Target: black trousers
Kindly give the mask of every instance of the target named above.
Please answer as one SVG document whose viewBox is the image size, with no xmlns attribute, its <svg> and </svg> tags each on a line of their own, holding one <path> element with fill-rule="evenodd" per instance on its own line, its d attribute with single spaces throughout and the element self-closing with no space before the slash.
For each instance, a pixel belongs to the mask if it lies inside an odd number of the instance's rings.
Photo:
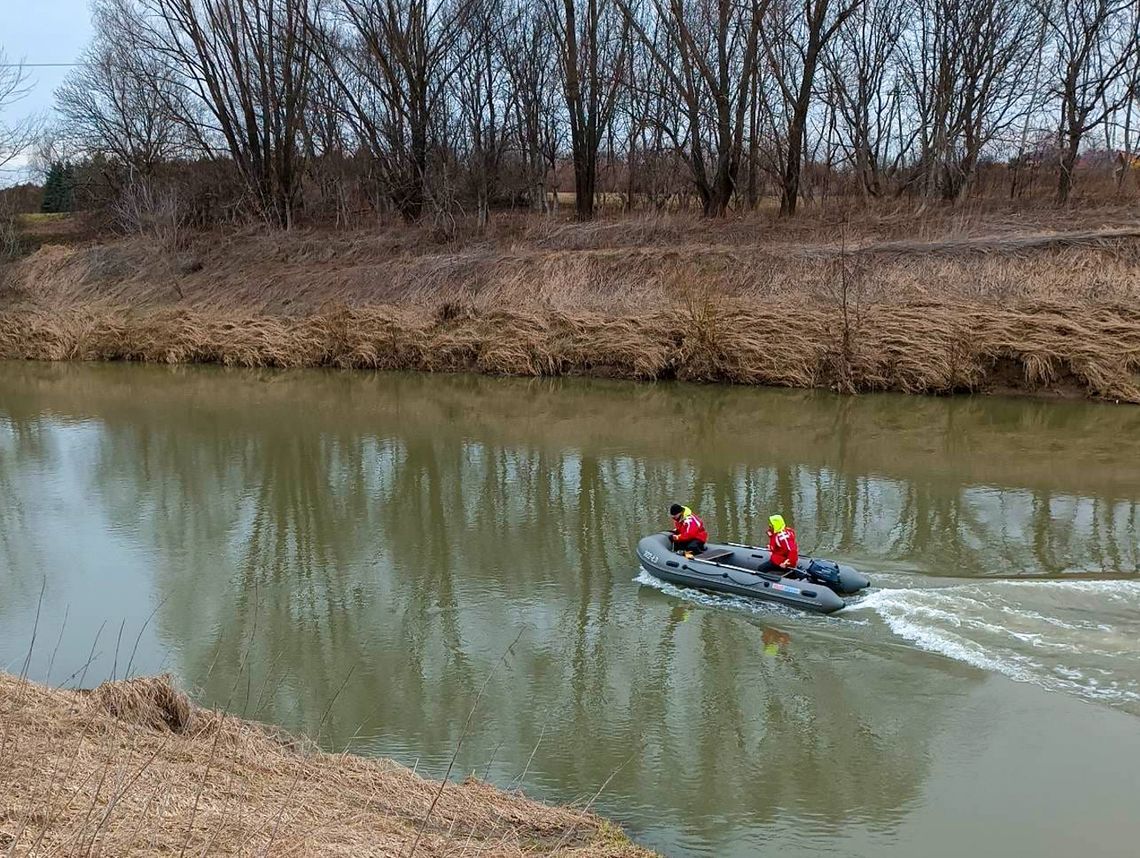
<svg viewBox="0 0 1140 858">
<path fill-rule="evenodd" d="M 774 563 L 769 559 L 760 564 L 758 571 L 762 573 L 770 573 L 785 574 L 788 570 Z"/>
<path fill-rule="evenodd" d="M 695 553 L 704 552 L 706 544 L 698 539 L 683 540 L 685 541 L 677 540 L 673 541 L 674 550 L 680 552 L 687 551 L 691 551 Z"/>
</svg>

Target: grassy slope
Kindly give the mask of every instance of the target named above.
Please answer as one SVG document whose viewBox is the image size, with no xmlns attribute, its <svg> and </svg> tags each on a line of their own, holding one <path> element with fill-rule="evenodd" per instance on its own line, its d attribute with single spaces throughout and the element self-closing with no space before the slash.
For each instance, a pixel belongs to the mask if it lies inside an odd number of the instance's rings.
<svg viewBox="0 0 1140 858">
<path fill-rule="evenodd" d="M 714 223 L 683 216 L 605 220 L 585 225 L 520 217 L 499 217 L 490 233 L 436 241 L 427 230 L 390 225 L 371 231 L 215 234 L 183 237 L 177 250 L 163 251 L 145 238 L 100 241 L 80 236 L 68 244 L 53 222 L 54 240 L 0 274 L 0 357 L 221 361 L 245 365 L 316 365 L 473 371 L 535 375 L 568 373 L 921 392 L 1000 389 L 1056 391 L 1140 401 L 1140 222 L 1126 208 L 1089 211 L 928 215 L 918 219 L 909 211 L 781 221 L 762 215 Z"/>
<path fill-rule="evenodd" d="M 135 855 L 187 854 L 407 856 L 427 816 L 415 855 L 496 856 L 548 855 L 621 858 L 641 858 L 652 854 L 631 844 L 617 828 L 590 813 L 544 805 L 473 780 L 443 787 L 389 761 L 322 753 L 259 725 L 196 708 L 162 676 L 106 684 L 89 693 L 52 690 L 0 673 L 0 847 L 6 855 L 56 854 Z"/>
</svg>

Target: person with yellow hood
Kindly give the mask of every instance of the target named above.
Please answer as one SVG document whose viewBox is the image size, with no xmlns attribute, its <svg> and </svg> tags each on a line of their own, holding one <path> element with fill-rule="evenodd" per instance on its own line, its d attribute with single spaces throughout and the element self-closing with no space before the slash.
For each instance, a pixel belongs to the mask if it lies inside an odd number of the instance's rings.
<svg viewBox="0 0 1140 858">
<path fill-rule="evenodd" d="M 771 554 L 770 559 L 761 564 L 759 571 L 764 572 L 782 572 L 794 569 L 799 560 L 798 547 L 794 531 L 785 521 L 781 515 L 776 514 L 769 517 L 769 524 L 767 532 L 769 543 L 768 548 Z"/>
</svg>

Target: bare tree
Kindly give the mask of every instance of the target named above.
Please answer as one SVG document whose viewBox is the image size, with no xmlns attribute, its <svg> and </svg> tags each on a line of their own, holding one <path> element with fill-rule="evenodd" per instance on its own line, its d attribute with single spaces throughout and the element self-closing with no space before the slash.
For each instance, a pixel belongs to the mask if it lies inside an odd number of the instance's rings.
<svg viewBox="0 0 1140 858">
<path fill-rule="evenodd" d="M 803 152 L 816 75 L 825 50 L 831 40 L 849 17 L 858 9 L 863 0 L 803 0 L 802 5 L 790 0 L 780 0 L 772 5 L 769 25 L 762 29 L 767 58 L 782 101 L 779 112 L 785 118 L 786 134 L 782 159 L 781 190 L 781 215 L 790 216 L 795 214 L 800 191 Z"/>
<path fill-rule="evenodd" d="M 910 10 L 917 23 L 906 46 L 906 75 L 918 114 L 921 144 L 920 173 L 924 194 L 952 200 L 966 195 L 983 151 L 990 142 L 1009 131 L 1033 104 L 1028 72 L 1040 52 L 1038 16 L 1032 6 L 1022 0 L 914 0 Z"/>
<path fill-rule="evenodd" d="M 626 135 L 627 188 L 626 208 L 633 209 L 635 193 L 643 195 L 658 211 L 671 202 L 685 202 L 696 187 L 684 131 L 688 114 L 671 77 L 679 63 L 676 39 L 669 40 L 659 14 L 648 18 L 634 18 L 626 38 L 630 40 L 625 81 L 619 98 L 621 119 Z M 633 9 L 628 3 L 622 3 L 623 15 L 643 15 L 644 8 Z M 642 43 L 647 37 L 651 39 L 649 46 Z"/>
<path fill-rule="evenodd" d="M 1057 0 L 1041 8 L 1053 37 L 1059 72 L 1053 90 L 1061 102 L 1060 131 L 1061 151 L 1057 201 L 1062 204 L 1068 202 L 1073 184 L 1073 173 L 1084 136 L 1122 106 L 1129 97 L 1128 87 L 1121 81 L 1137 49 L 1134 0 Z"/>
<path fill-rule="evenodd" d="M 833 43 L 823 55 L 829 83 L 823 96 L 836 110 L 839 139 L 854 168 L 862 194 L 877 197 L 885 191 L 885 180 L 896 171 L 909 146 L 907 142 L 891 147 L 892 130 L 901 119 L 902 101 L 897 75 L 898 44 L 904 28 L 905 4 L 900 0 L 867 0 L 839 31 Z"/>
<path fill-rule="evenodd" d="M 138 34 L 139 21 L 122 0 L 97 0 L 92 9 L 95 36 L 78 69 L 71 73 L 56 93 L 56 102 L 64 133 L 74 141 L 79 151 L 89 156 L 105 155 L 115 164 L 125 166 L 129 173 L 145 179 L 153 173 L 157 165 L 175 155 L 178 123 L 171 110 L 178 97 L 167 81 L 164 69 L 153 54 L 140 49 Z"/>
<path fill-rule="evenodd" d="M 687 125 L 684 137 L 674 128 L 666 127 L 678 150 L 685 151 L 692 177 L 706 216 L 724 216 L 736 189 L 754 79 L 758 73 L 759 34 L 767 0 L 719 0 L 714 4 L 695 3 L 687 5 L 681 0 L 649 0 L 649 21 L 640 21 L 637 10 L 626 4 L 624 9 L 674 97 L 680 101 Z"/>
<path fill-rule="evenodd" d="M 26 150 L 35 139 L 37 127 L 34 118 L 28 118 L 11 123 L 0 125 L 0 169 L 3 169 Z M 10 63 L 5 53 L 0 48 L 0 114 L 24 97 L 30 89 L 30 83 L 26 68 L 22 64 Z"/>
<path fill-rule="evenodd" d="M 628 41 L 624 36 L 629 19 L 621 13 L 614 0 L 546 0 L 553 27 L 568 117 L 575 178 L 576 214 L 579 220 L 589 220 L 594 216 L 598 149 L 613 119 L 618 92 L 627 58 Z"/>
<path fill-rule="evenodd" d="M 472 52 L 454 49 L 472 7 L 466 3 L 429 2 L 425 0 L 338 0 L 335 18 L 340 30 L 326 30 L 320 42 L 322 59 L 335 76 L 344 102 L 345 116 L 375 159 L 396 210 L 409 222 L 420 218 L 425 208 L 434 123 L 446 111 L 449 85 L 470 58 Z"/>
<path fill-rule="evenodd" d="M 1136 152 L 1133 123 L 1135 109 L 1140 105 L 1140 51 L 1135 51 L 1131 61 L 1131 69 L 1127 78 L 1128 97 L 1125 106 L 1125 115 L 1122 127 L 1122 141 L 1123 145 L 1117 175 L 1117 192 L 1122 192 L 1126 180 L 1133 170 L 1136 159 Z M 1134 37 L 1140 39 L 1140 13 L 1134 19 L 1133 23 L 1138 32 Z"/>
<path fill-rule="evenodd" d="M 1028 146 L 1030 138 L 1031 127 L 1041 108 L 1048 99 L 1048 92 L 1042 92 L 1041 81 L 1046 59 L 1046 49 L 1049 34 L 1047 18 L 1037 6 L 1033 5 L 1037 20 L 1036 24 L 1037 30 L 1033 43 L 1032 77 L 1026 76 L 1029 96 L 1021 121 L 1021 129 L 1017 136 L 1018 144 L 1012 160 L 1012 169 L 1010 173 L 1010 200 L 1019 194 L 1019 186 L 1023 169 L 1029 160 Z"/>
<path fill-rule="evenodd" d="M 491 199 L 498 187 L 500 164 L 511 136 L 508 87 L 510 79 L 506 71 L 504 57 L 499 53 L 500 37 L 505 25 L 503 5 L 498 0 L 469 0 L 473 5 L 455 44 L 455 50 L 468 59 L 467 64 L 470 73 L 456 78 L 456 95 L 460 108 L 464 133 L 460 135 L 459 148 L 466 150 L 467 170 L 475 197 L 478 224 L 481 229 L 489 223 Z"/>
<path fill-rule="evenodd" d="M 960 156 L 956 161 L 947 190 L 952 190 L 956 198 L 963 198 L 971 187 L 982 151 L 993 141 L 1007 134 L 1033 105 L 1034 93 L 1026 91 L 1027 74 L 1039 52 L 1034 37 L 1039 28 L 1039 18 L 1031 5 L 1021 0 L 963 0 L 964 7 L 957 20 L 964 33 L 964 42 L 973 48 L 965 51 L 959 78 L 961 95 L 958 123 L 961 128 Z"/>
<path fill-rule="evenodd" d="M 531 209 L 548 212 L 550 205 L 547 189 L 547 176 L 556 160 L 562 116 L 556 106 L 558 97 L 557 71 L 551 67 L 550 57 L 555 49 L 551 19 L 545 12 L 525 0 L 512 0 L 510 7 L 504 12 L 505 23 L 497 38 L 498 46 L 509 81 L 509 104 L 514 116 L 512 126 Z"/>
<path fill-rule="evenodd" d="M 27 92 L 27 77 L 23 66 L 8 63 L 6 55 L 0 49 L 0 115 Z M 29 122 L 12 125 L 0 124 L 0 172 L 28 147 L 33 133 Z M 0 260 L 16 256 L 20 246 L 14 214 L 9 210 L 6 199 L 0 199 Z"/>
<path fill-rule="evenodd" d="M 364 207 L 359 204 L 359 161 L 356 143 L 349 125 L 344 120 L 344 105 L 337 80 L 331 69 L 324 62 L 314 61 L 311 66 L 308 93 L 309 101 L 304 111 L 301 129 L 301 143 L 309 174 L 313 181 L 322 211 L 327 217 L 331 211 L 335 226 L 347 226 Z M 314 41 L 324 37 L 323 31 L 310 22 Z M 377 209 L 375 197 L 367 202 Z M 314 46 L 314 53 L 318 54 L 320 49 Z"/>
<path fill-rule="evenodd" d="M 9 124 L 0 123 L 0 172 L 31 147 L 36 135 L 36 121 L 29 118 Z M 26 95 L 30 87 L 26 69 L 20 64 L 9 63 L 5 53 L 0 48 L 0 115 Z M 20 248 L 20 244 L 15 215 L 4 198 L 0 198 L 0 260 L 16 256 Z"/>
<path fill-rule="evenodd" d="M 138 0 L 141 45 L 162 61 L 168 84 L 203 105 L 203 115 L 187 110 L 177 116 L 203 151 L 214 152 L 219 138 L 244 180 L 258 215 L 269 225 L 290 228 L 299 202 L 303 169 L 299 139 L 311 65 L 308 22 L 319 0 Z"/>
</svg>

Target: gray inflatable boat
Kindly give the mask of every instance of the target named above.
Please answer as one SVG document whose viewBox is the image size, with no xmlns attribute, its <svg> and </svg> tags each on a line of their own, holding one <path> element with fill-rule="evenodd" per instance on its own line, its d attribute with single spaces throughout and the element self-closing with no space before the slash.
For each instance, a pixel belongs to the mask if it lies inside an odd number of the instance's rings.
<svg viewBox="0 0 1140 858">
<path fill-rule="evenodd" d="M 831 613 L 847 605 L 842 596 L 853 594 L 869 586 L 869 579 L 851 567 L 824 560 L 801 557 L 795 570 L 781 574 L 759 572 L 759 568 L 771 555 L 766 549 L 733 543 L 708 543 L 705 551 L 689 559 L 673 551 L 666 532 L 643 536 L 638 545 L 637 554 L 641 566 L 654 577 L 677 585 L 770 601 L 820 613 Z"/>
</svg>

